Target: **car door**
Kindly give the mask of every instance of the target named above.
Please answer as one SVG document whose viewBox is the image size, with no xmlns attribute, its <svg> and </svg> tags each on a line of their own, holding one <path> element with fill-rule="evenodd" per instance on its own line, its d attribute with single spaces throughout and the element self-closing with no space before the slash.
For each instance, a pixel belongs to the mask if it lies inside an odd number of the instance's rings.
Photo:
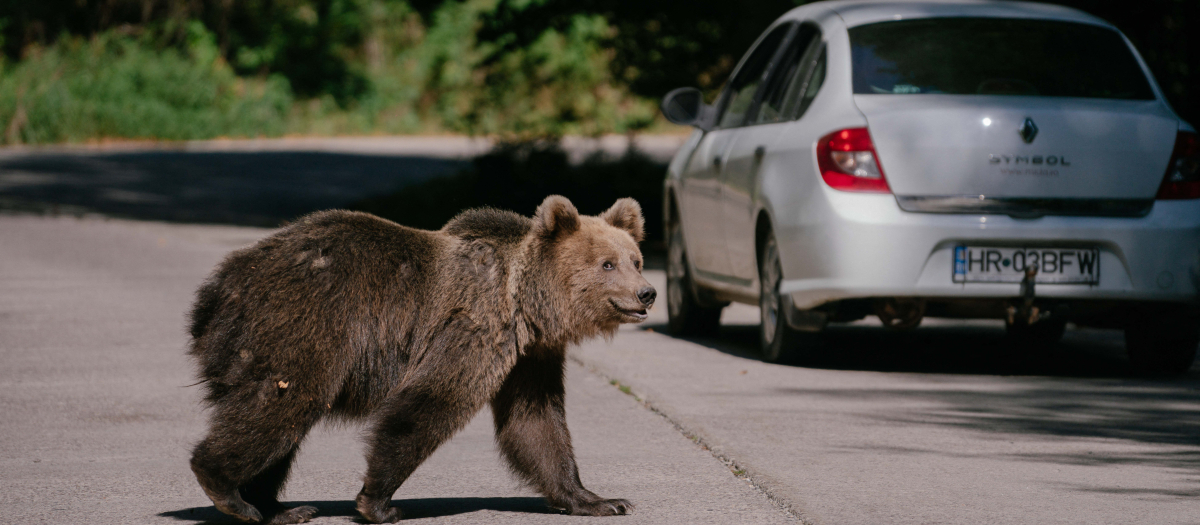
<svg viewBox="0 0 1200 525">
<path fill-rule="evenodd" d="M 779 51 L 775 61 L 766 73 L 758 100 L 726 154 L 725 168 L 719 177 L 722 193 L 722 225 L 724 232 L 725 251 L 729 260 L 730 276 L 741 286 L 752 287 L 758 275 L 755 233 L 760 170 L 780 141 L 786 139 L 784 130 L 797 115 L 806 86 L 812 79 L 822 41 L 819 28 L 815 24 L 805 23 L 797 26 Z"/>
<path fill-rule="evenodd" d="M 792 28 L 791 24 L 783 24 L 769 30 L 745 57 L 718 100 L 716 127 L 703 136 L 681 177 L 681 196 L 684 234 L 689 258 L 699 277 L 711 280 L 727 280 L 731 270 L 725 246 L 720 178 L 728 152 L 754 103 L 765 74 L 782 42 Z"/>
<path fill-rule="evenodd" d="M 688 257 L 693 267 L 700 275 L 728 272 L 728 260 L 723 248 L 723 231 L 720 225 L 721 214 L 715 212 L 720 206 L 720 188 L 718 178 L 719 171 L 712 163 L 713 158 L 719 159 L 727 144 L 729 134 L 728 130 L 715 130 L 704 134 L 692 155 L 680 181 L 681 219 Z"/>
</svg>

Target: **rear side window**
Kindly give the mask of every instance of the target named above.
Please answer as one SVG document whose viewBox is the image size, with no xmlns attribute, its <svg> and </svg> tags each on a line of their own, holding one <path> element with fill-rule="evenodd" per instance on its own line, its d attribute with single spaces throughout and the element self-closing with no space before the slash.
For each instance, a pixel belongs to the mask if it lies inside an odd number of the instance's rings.
<svg viewBox="0 0 1200 525">
<path fill-rule="evenodd" d="M 818 49 L 822 47 L 819 29 L 813 24 L 804 24 L 799 27 L 777 65 L 771 73 L 764 90 L 758 111 L 753 123 L 758 124 L 777 122 L 798 117 L 796 110 L 815 63 Z"/>
<path fill-rule="evenodd" d="M 1085 24 L 1044 20 L 989 18 L 935 18 L 877 23 L 849 29 L 852 51 L 854 93 L 859 94 L 905 94 L 1012 95 L 1152 100 L 1154 95 L 1138 63 L 1119 33 L 1111 29 Z"/>
<path fill-rule="evenodd" d="M 824 81 L 826 66 L 826 53 L 824 44 L 815 47 L 813 54 L 816 58 L 804 84 L 797 85 L 797 89 L 789 93 L 784 112 L 786 118 L 793 119 L 800 118 L 811 104 Z"/>
<path fill-rule="evenodd" d="M 750 54 L 727 87 L 727 98 L 717 125 L 722 128 L 736 127 L 742 125 L 748 112 L 752 107 L 755 95 L 763 80 L 769 66 L 784 38 L 793 27 L 789 24 L 783 24 L 772 30 Z"/>
</svg>

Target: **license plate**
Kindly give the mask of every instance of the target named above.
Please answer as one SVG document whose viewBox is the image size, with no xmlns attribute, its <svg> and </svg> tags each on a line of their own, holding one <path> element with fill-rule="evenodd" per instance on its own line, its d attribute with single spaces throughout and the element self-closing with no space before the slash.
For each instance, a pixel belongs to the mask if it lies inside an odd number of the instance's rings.
<svg viewBox="0 0 1200 525">
<path fill-rule="evenodd" d="M 972 282 L 986 282 L 1015 283 L 1023 281 L 1026 268 L 1035 266 L 1037 270 L 1036 283 L 1097 284 L 1099 279 L 1099 250 L 1095 248 L 1015 248 L 960 245 L 955 247 L 953 281 L 957 283 Z"/>
</svg>

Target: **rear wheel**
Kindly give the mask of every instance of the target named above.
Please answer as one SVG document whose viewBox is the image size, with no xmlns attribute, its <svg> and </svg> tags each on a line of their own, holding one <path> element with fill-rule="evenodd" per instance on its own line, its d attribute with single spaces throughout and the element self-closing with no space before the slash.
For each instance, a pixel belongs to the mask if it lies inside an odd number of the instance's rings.
<svg viewBox="0 0 1200 525">
<path fill-rule="evenodd" d="M 1141 311 L 1133 316 L 1133 321 L 1125 330 L 1126 349 L 1135 373 L 1154 376 L 1173 375 L 1183 374 L 1190 369 L 1195 357 L 1200 340 L 1200 325 L 1195 314 L 1181 309 L 1154 308 Z"/>
<path fill-rule="evenodd" d="M 817 333 L 799 332 L 789 327 L 786 318 L 786 309 L 790 307 L 779 292 L 779 287 L 782 280 L 782 273 L 776 241 L 769 233 L 760 253 L 760 310 L 761 314 L 760 335 L 761 355 L 766 362 L 779 363 L 807 356 L 819 342 Z"/>
<path fill-rule="evenodd" d="M 697 301 L 687 262 L 686 252 L 684 246 L 681 226 L 677 220 L 669 226 L 667 271 L 668 329 L 671 334 L 679 336 L 713 335 L 717 333 L 722 307 L 706 306 Z"/>
</svg>

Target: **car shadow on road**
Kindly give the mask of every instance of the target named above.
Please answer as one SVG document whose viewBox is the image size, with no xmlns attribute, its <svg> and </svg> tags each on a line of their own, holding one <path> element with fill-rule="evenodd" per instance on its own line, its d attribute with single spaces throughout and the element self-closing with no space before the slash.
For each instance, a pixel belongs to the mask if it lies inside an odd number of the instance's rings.
<svg viewBox="0 0 1200 525">
<path fill-rule="evenodd" d="M 787 365 L 821 369 L 946 374 L 1046 376 L 1090 378 L 1129 378 L 1130 368 L 1119 332 L 1088 329 L 1071 329 L 1060 343 L 1032 347 L 1020 347 L 1008 337 L 1001 323 L 948 324 L 921 327 L 910 331 L 898 331 L 862 324 L 832 326 L 827 329 L 817 350 L 810 355 L 788 361 Z M 760 360 L 758 326 L 745 324 L 722 325 L 717 337 L 684 339 L 736 357 Z M 1194 369 L 1189 374 L 1173 380 L 1200 379 L 1200 374 Z M 666 325 L 651 325 L 645 328 L 666 334 Z"/>
<path fill-rule="evenodd" d="M 974 431 L 990 439 L 1030 438 L 1084 440 L 1097 446 L 1080 451 L 1079 447 L 1007 453 L 1005 459 L 1073 465 L 1114 466 L 1129 464 L 1150 465 L 1193 474 L 1200 470 L 1200 375 L 1195 364 L 1189 373 L 1175 378 L 1145 379 L 1130 376 L 1120 333 L 1098 330 L 1070 330 L 1061 343 L 1016 353 L 1002 326 L 935 326 L 899 333 L 879 327 L 853 325 L 830 328 L 821 356 L 790 365 L 830 370 L 900 373 L 918 381 L 887 382 L 879 388 L 822 388 L 788 384 L 767 386 L 770 395 L 863 402 L 868 406 L 890 406 L 896 409 L 870 412 L 866 417 L 897 425 L 950 427 Z M 751 325 L 722 326 L 718 337 L 689 339 L 693 342 L 735 357 L 758 361 L 758 327 Z M 947 455 L 950 451 L 877 445 L 890 453 Z M 1200 489 L 1153 489 L 1147 496 L 1176 497 L 1200 495 Z M 1080 483 L 1075 490 L 1099 493 L 1116 493 L 1124 489 Z"/>
<path fill-rule="evenodd" d="M 544 499 L 539 497 L 503 497 L 489 498 L 468 497 L 464 498 L 421 498 L 393 500 L 392 505 L 400 509 L 404 521 L 425 518 L 445 517 L 480 511 L 491 511 L 536 514 L 558 514 L 556 510 L 547 506 Z M 210 506 L 188 508 L 175 511 L 163 512 L 157 515 L 193 523 L 199 525 L 241 523 L 235 519 Z M 284 504 L 290 507 L 308 505 L 318 508 L 317 517 L 352 517 L 356 523 L 367 523 L 360 517 L 353 500 L 341 500 L 337 501 L 285 501 Z"/>
</svg>

